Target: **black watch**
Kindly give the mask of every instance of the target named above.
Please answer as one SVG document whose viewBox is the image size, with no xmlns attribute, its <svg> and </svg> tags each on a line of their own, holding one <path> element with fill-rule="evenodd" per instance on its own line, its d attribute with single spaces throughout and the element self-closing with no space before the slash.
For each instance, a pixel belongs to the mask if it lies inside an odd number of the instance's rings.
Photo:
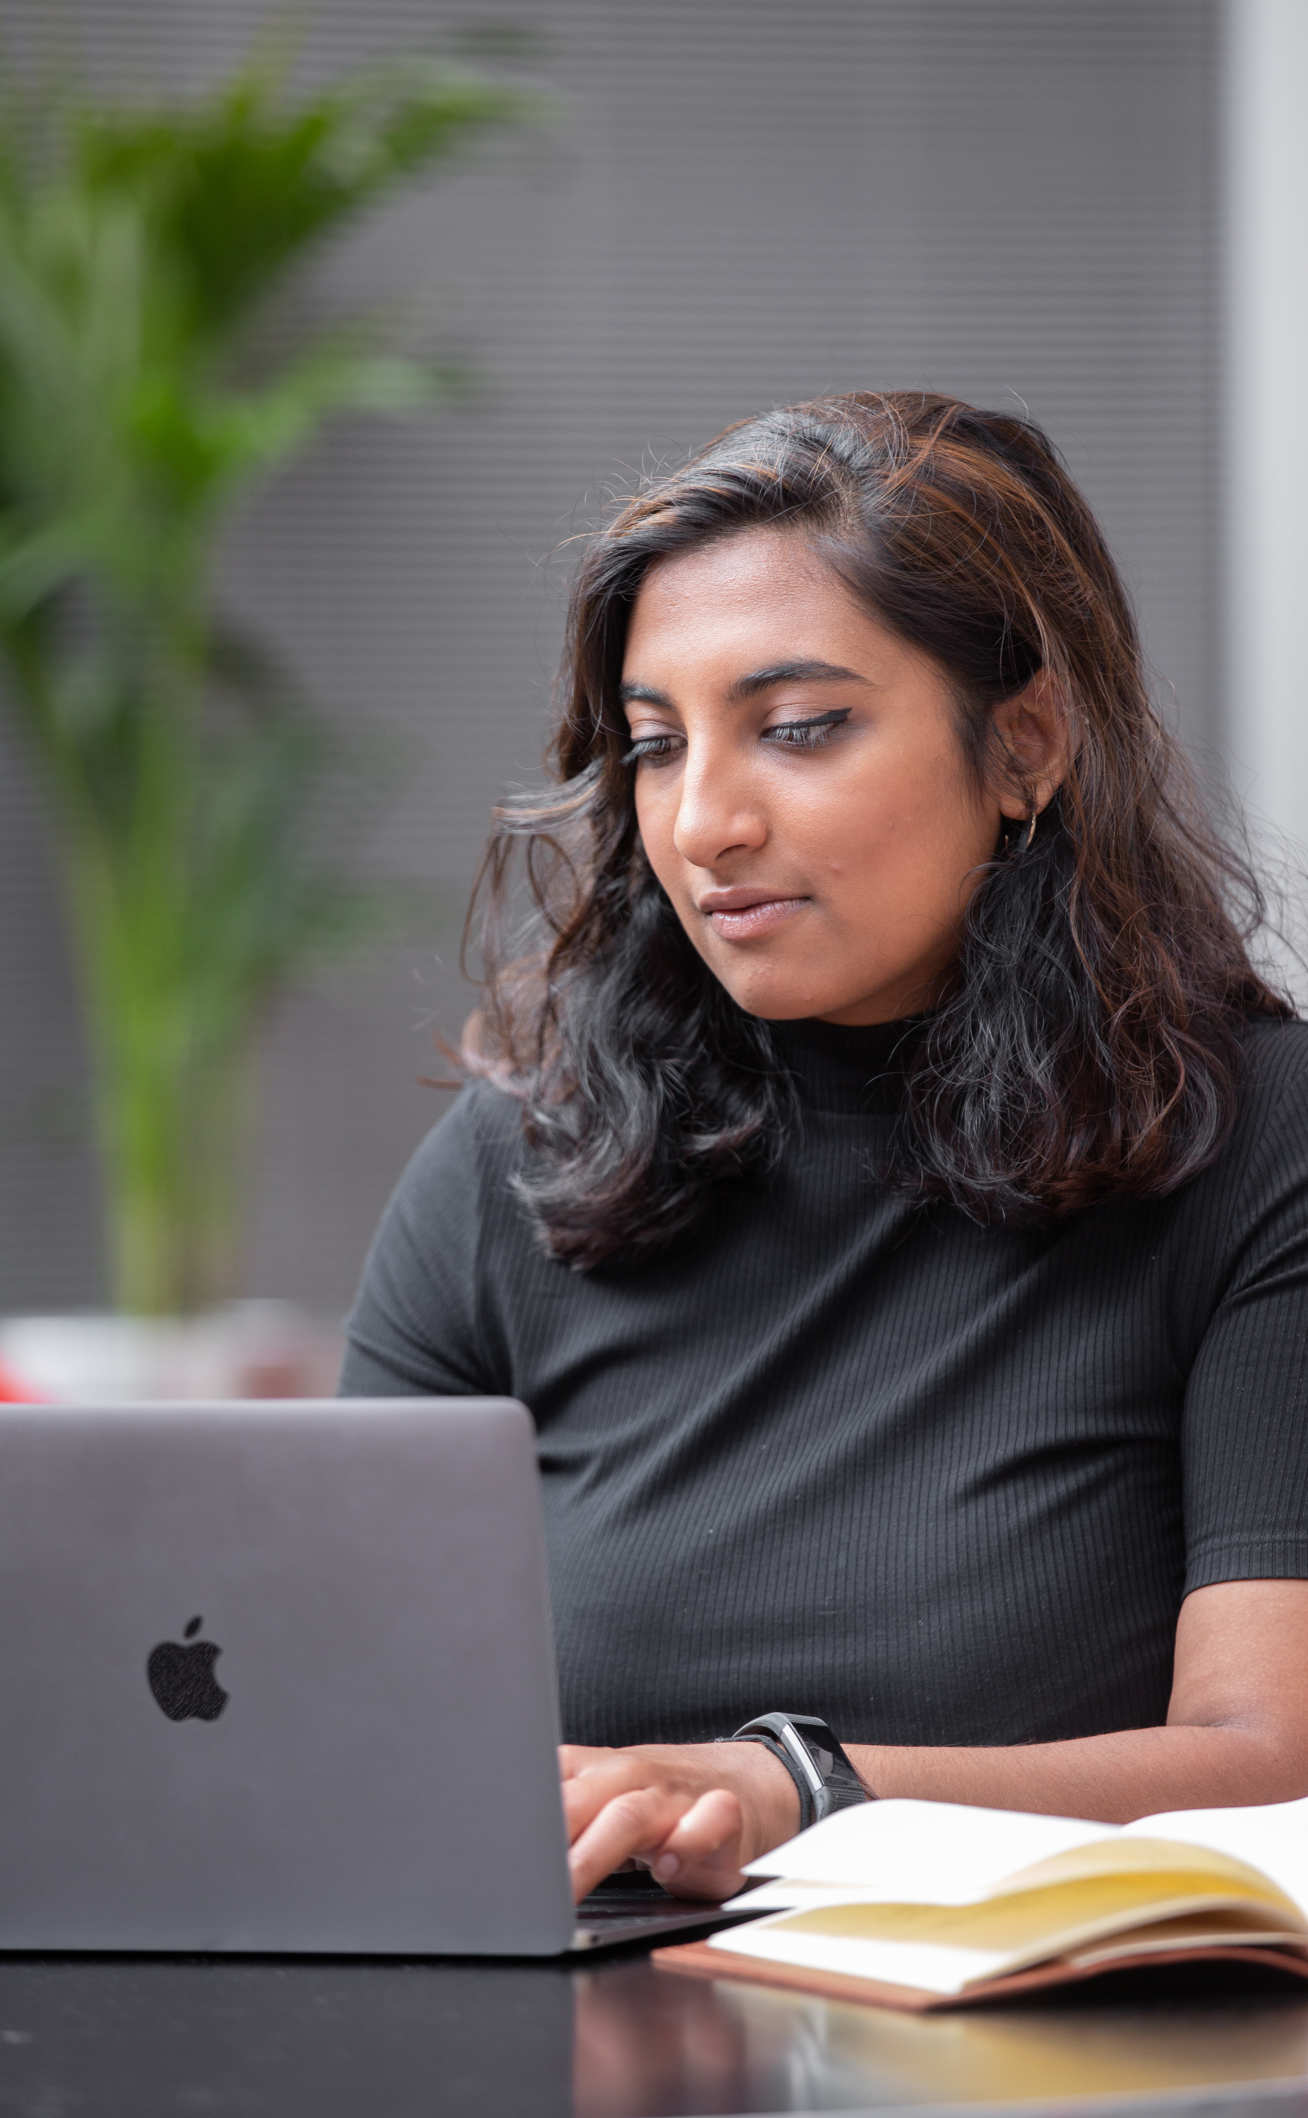
<svg viewBox="0 0 1308 2118">
<path fill-rule="evenodd" d="M 734 1732 L 730 1740 L 758 1741 L 784 1764 L 796 1786 L 800 1802 L 800 1831 L 832 1813 L 876 1798 L 860 1779 L 852 1763 L 826 1723 L 817 1717 L 771 1712 L 756 1717 Z"/>
</svg>

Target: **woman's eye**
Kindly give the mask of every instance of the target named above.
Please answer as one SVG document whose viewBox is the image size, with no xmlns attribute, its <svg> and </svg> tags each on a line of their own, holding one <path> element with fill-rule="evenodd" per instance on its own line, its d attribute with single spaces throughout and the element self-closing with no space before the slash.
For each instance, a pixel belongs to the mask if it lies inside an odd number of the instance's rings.
<svg viewBox="0 0 1308 2118">
<path fill-rule="evenodd" d="M 779 747 L 803 750 L 818 749 L 830 739 L 836 728 L 848 720 L 851 709 L 836 709 L 821 715 L 774 725 L 763 731 L 765 739 Z M 681 739 L 671 735 L 660 734 L 636 738 L 620 760 L 624 765 L 646 761 L 656 764 L 668 761 Z"/>
<path fill-rule="evenodd" d="M 766 731 L 768 738 L 780 741 L 782 747 L 812 749 L 820 747 L 829 740 L 835 729 L 848 720 L 850 709 L 837 709 L 818 716 L 776 725 Z"/>
<path fill-rule="evenodd" d="M 635 739 L 620 761 L 624 765 L 650 760 L 657 763 L 666 760 L 676 739 L 666 735 L 656 735 Z"/>
</svg>

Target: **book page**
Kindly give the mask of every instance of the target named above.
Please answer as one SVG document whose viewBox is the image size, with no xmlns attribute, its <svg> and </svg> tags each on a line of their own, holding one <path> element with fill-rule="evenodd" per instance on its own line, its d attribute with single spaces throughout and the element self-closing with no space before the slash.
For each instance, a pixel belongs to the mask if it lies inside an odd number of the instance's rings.
<svg viewBox="0 0 1308 2118">
<path fill-rule="evenodd" d="M 1202 1874 L 1209 1888 L 1232 1884 L 1272 1908 L 1293 1927 L 1308 1930 L 1308 1923 L 1296 1900 L 1276 1886 L 1261 1867 L 1187 1840 L 1121 1835 L 1083 1845 L 1035 1864 L 1006 1879 L 995 1894 L 1012 1889 L 1030 1889 L 1097 1876 L 1146 1874 L 1155 1877 L 1193 1872 Z"/>
<path fill-rule="evenodd" d="M 874 1889 L 879 1900 L 963 1905 L 986 1895 L 1019 1870 L 1085 1843 L 1119 1838 L 1121 1828 L 1075 1819 L 892 1797 L 837 1812 L 748 1865 L 745 1873 L 822 1885 Z"/>
<path fill-rule="evenodd" d="M 874 1894 L 878 1900 L 942 1904 L 969 1904 L 1012 1885 L 1033 1883 L 1056 1858 L 1063 1874 L 1099 1872 L 1111 1865 L 1126 1871 L 1175 1865 L 1182 1855 L 1144 1854 L 1140 1840 L 1206 1849 L 1257 1869 L 1276 1885 L 1302 1919 L 1308 1919 L 1308 1798 L 1281 1804 L 1161 1813 L 1118 1826 L 1078 1819 L 892 1797 L 835 1813 L 747 1866 L 750 1876 L 777 1879 L 768 1889 L 774 1903 L 782 1886 L 807 1885 L 848 1896 Z M 1084 1856 L 1067 1864 L 1062 1856 Z"/>
<path fill-rule="evenodd" d="M 1135 1931 L 1168 1922 L 1179 1946 L 1181 1920 L 1217 1913 L 1248 1942 L 1282 1933 L 1274 1913 L 1264 1913 L 1253 1892 L 1233 1883 L 1229 1890 L 1214 1890 L 1207 1875 L 1104 1875 L 959 1906 L 860 1902 L 783 1912 L 750 1927 L 731 1929 L 714 1938 L 717 1946 L 794 1963 L 943 1992 L 958 1991 L 976 1980 L 1006 1975 L 1111 1938 L 1118 1953 L 1134 1947 Z"/>
<path fill-rule="evenodd" d="M 1278 1804 L 1170 1812 L 1135 1820 L 1122 1828 L 1122 1836 L 1164 1839 L 1212 1848 L 1264 1871 L 1295 1903 L 1308 1918 L 1308 1798 Z"/>
<path fill-rule="evenodd" d="M 1125 1880 L 1119 1901 L 1131 1904 L 1134 1878 L 1145 1876 L 1158 1891 L 1184 1892 L 1199 1886 L 1206 1895 L 1225 1890 L 1266 1908 L 1292 1932 L 1308 1934 L 1308 1922 L 1293 1899 L 1276 1887 L 1262 1870 L 1212 1850 L 1176 1841 L 1117 1836 L 1081 1844 L 1002 1878 L 993 1888 L 965 1901 L 970 1904 L 991 1905 L 1016 1894 L 1118 1876 Z M 762 1912 L 786 1908 L 796 1910 L 854 1903 L 884 1904 L 887 1890 L 866 1883 L 819 1884 L 786 1876 L 764 1882 L 727 1901 L 727 1908 Z M 921 1899 L 915 1892 L 903 1902 L 941 1902 Z"/>
<path fill-rule="evenodd" d="M 1129 1947 L 1132 1956 L 1167 1953 L 1178 1948 L 1251 1945 L 1261 1948 L 1276 1947 L 1308 1958 L 1308 1942 L 1302 1932 L 1277 1931 L 1274 1926 L 1265 1924 L 1260 1914 L 1236 1915 L 1229 1911 L 1215 1911 L 1193 1914 L 1132 1929 L 1129 1935 L 1110 1943 L 1094 1943 L 1068 1952 L 1069 1963 L 1087 1966 L 1111 1961 Z"/>
<path fill-rule="evenodd" d="M 978 1951 L 952 1950 L 927 1943 L 862 1941 L 831 1934 L 804 1932 L 779 1936 L 766 1920 L 707 1936 L 707 1947 L 732 1948 L 730 1953 L 792 1964 L 805 1969 L 865 1978 L 879 1983 L 905 1985 L 944 1995 L 960 1993 L 968 1984 L 993 1974 L 990 1963 L 1000 1960 Z"/>
</svg>

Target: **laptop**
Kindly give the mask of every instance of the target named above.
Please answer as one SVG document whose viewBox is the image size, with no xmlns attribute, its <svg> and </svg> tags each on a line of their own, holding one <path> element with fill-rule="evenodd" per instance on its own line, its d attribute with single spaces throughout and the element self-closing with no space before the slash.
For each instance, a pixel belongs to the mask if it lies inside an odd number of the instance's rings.
<svg viewBox="0 0 1308 2118">
<path fill-rule="evenodd" d="M 512 1399 L 400 1399 L 0 1408 L 0 1676 L 5 1732 L 0 1758 L 0 1949 L 534 1956 L 697 1932 L 732 1920 L 621 1876 L 580 1910 L 571 1903 L 557 1766 L 558 1712 L 538 1479 L 531 1416 Z"/>
</svg>

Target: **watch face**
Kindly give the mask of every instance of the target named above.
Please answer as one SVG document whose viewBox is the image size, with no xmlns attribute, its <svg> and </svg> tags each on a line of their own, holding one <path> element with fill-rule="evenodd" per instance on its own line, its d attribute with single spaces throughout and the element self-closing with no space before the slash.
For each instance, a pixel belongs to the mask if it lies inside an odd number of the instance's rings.
<svg viewBox="0 0 1308 2118">
<path fill-rule="evenodd" d="M 829 1727 L 816 1717 L 796 1717 L 792 1723 L 825 1781 L 839 1758 L 839 1748 Z"/>
<path fill-rule="evenodd" d="M 815 1800 L 819 1815 L 829 1814 L 833 1809 L 851 1806 L 872 1799 L 852 1764 L 827 1725 L 815 1717 L 797 1717 L 794 1726 L 821 1778 L 822 1786 Z"/>
<path fill-rule="evenodd" d="M 825 1780 L 831 1773 L 836 1763 L 836 1758 L 833 1749 L 816 1738 L 809 1737 L 808 1746 L 821 1774 Z"/>
<path fill-rule="evenodd" d="M 776 1712 L 760 1716 L 736 1734 L 756 1733 L 789 1759 L 793 1777 L 804 1780 L 811 1792 L 813 1806 L 819 1817 L 836 1807 L 872 1799 L 829 1726 L 817 1716 L 795 1715 Z"/>
</svg>

